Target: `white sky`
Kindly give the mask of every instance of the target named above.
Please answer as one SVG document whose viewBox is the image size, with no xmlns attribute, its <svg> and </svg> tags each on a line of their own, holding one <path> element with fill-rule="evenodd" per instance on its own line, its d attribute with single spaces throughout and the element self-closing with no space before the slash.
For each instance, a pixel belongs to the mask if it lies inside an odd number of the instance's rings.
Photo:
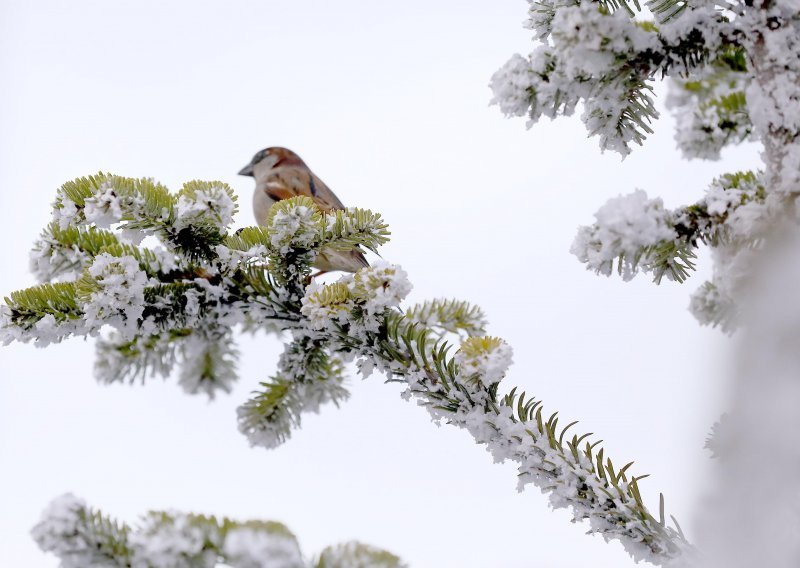
<svg viewBox="0 0 800 568">
<path fill-rule="evenodd" d="M 641 187 L 673 206 L 696 200 L 713 175 L 759 164 L 754 146 L 730 150 L 719 163 L 687 163 L 674 150 L 671 120 L 665 115 L 648 145 L 623 162 L 614 154 L 602 155 L 577 119 L 564 119 L 526 131 L 522 120 L 506 120 L 489 104 L 489 76 L 515 52 L 531 50 L 530 33 L 521 27 L 527 4 L 522 0 L 291 1 L 0 1 L 0 193 L 5 214 L 0 227 L 0 294 L 35 283 L 27 271 L 27 251 L 47 219 L 56 188 L 68 179 L 102 170 L 129 176 L 151 176 L 177 190 L 188 179 L 221 179 L 235 187 L 244 206 L 237 223 L 250 225 L 252 180 L 234 175 L 258 149 L 275 144 L 295 148 L 346 204 L 378 209 L 390 223 L 394 239 L 382 252 L 385 259 L 404 265 L 415 285 L 411 301 L 445 295 L 479 303 L 490 317 L 490 333 L 506 338 L 515 348 L 515 362 L 505 387 L 518 385 L 605 440 L 606 452 L 620 465 L 636 459 L 636 472 L 653 474 L 642 486 L 647 501 L 655 510 L 662 490 L 669 510 L 689 529 L 707 458 L 701 444 L 720 411 L 726 341 L 719 332 L 699 328 L 687 310 L 688 296 L 710 272 L 706 254 L 699 274 L 684 286 L 599 278 L 587 272 L 568 252 L 574 233 L 607 198 Z M 462 431 L 430 424 L 425 411 L 399 399 L 397 386 L 353 378 L 351 402 L 308 418 L 290 442 L 276 450 L 251 449 L 235 427 L 235 407 L 273 371 L 281 347 L 274 337 L 241 338 L 240 382 L 233 393 L 212 403 L 184 395 L 173 381 L 101 388 L 92 380 L 92 343 L 76 340 L 45 350 L 16 344 L 0 350 L 0 566 L 53 567 L 56 561 L 40 553 L 27 533 L 49 500 L 68 490 L 128 522 L 149 509 L 169 508 L 286 522 L 309 555 L 332 543 L 355 538 L 397 552 L 415 568 L 627 566 L 631 563 L 619 545 L 583 535 L 586 525 L 570 525 L 566 511 L 550 512 L 545 497 L 532 488 L 517 495 L 514 467 L 497 464 Z"/>
</svg>

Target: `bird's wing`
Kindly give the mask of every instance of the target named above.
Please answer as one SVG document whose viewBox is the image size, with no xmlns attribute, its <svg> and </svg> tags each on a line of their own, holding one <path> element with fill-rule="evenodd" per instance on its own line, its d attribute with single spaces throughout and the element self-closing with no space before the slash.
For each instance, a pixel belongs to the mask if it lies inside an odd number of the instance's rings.
<svg viewBox="0 0 800 568">
<path fill-rule="evenodd" d="M 277 168 L 269 177 L 264 185 L 264 190 L 269 197 L 276 201 L 287 199 L 298 196 L 305 196 L 311 198 L 322 210 L 327 211 L 345 208 L 329 187 L 307 168 L 287 167 L 285 168 Z"/>
</svg>

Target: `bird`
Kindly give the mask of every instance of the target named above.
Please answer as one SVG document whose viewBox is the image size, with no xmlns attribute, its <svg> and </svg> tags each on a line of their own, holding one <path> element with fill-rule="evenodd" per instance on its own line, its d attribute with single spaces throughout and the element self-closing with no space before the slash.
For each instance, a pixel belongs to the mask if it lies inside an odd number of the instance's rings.
<svg viewBox="0 0 800 568">
<path fill-rule="evenodd" d="M 324 212 L 344 209 L 344 205 L 324 182 L 314 174 L 298 154 L 286 148 L 280 147 L 269 147 L 257 152 L 249 163 L 239 171 L 238 175 L 254 177 L 256 184 L 253 200 L 253 208 L 256 221 L 259 225 L 265 225 L 270 208 L 279 201 L 299 196 L 309 197 Z M 332 271 L 356 272 L 360 269 L 370 266 L 360 249 L 340 251 L 329 248 L 322 248 L 318 253 L 313 265 L 321 271 L 313 276 Z"/>
</svg>

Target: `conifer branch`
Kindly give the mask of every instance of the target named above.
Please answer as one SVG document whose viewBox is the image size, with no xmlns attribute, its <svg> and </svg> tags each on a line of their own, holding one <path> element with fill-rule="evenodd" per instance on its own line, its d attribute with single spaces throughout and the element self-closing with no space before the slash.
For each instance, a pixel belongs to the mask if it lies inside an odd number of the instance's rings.
<svg viewBox="0 0 800 568">
<path fill-rule="evenodd" d="M 68 493 L 53 501 L 32 531 L 33 537 L 41 549 L 58 557 L 63 568 L 163 568 L 167 567 L 212 568 L 221 564 L 235 568 L 253 568 L 271 566 L 286 568 L 344 568 L 357 565 L 366 568 L 402 568 L 406 566 L 398 557 L 387 551 L 356 542 L 346 543 L 325 548 L 316 560 L 306 561 L 303 557 L 296 536 L 280 522 L 256 520 L 237 521 L 229 518 L 174 512 L 152 511 L 144 515 L 135 527 L 121 523 L 86 505 L 82 500 Z"/>
<path fill-rule="evenodd" d="M 584 109 L 582 119 L 590 136 L 599 136 L 600 147 L 618 152 L 624 156 L 630 153 L 632 144 L 642 145 L 646 137 L 653 132 L 651 124 L 658 116 L 652 93 L 655 79 L 667 76 L 681 77 L 691 73 L 717 57 L 717 50 L 737 49 L 738 41 L 736 31 L 725 16 L 705 7 L 695 9 L 694 17 L 683 19 L 677 16 L 690 9 L 686 0 L 653 0 L 646 3 L 659 24 L 631 19 L 641 8 L 636 0 L 604 0 L 584 3 L 558 0 L 530 0 L 528 25 L 541 43 L 527 58 L 516 54 L 492 76 L 493 103 L 507 116 L 527 116 L 529 127 L 545 116 L 571 115 L 580 102 Z"/>
<path fill-rule="evenodd" d="M 467 336 L 475 336 L 484 334 L 487 321 L 484 313 L 479 307 L 463 301 L 447 299 L 435 299 L 412 306 L 406 310 L 405 315 L 408 320 L 422 325 L 429 328 L 438 329 L 444 332 L 455 334 L 463 334 Z"/>
<path fill-rule="evenodd" d="M 351 208 L 346 210 L 337 210 L 325 214 L 324 221 L 325 227 L 323 237 L 323 242 L 325 246 L 338 250 L 350 250 L 360 246 L 377 253 L 377 249 L 388 241 L 390 233 L 387 225 L 380 215 L 371 211 L 357 208 Z"/>
<path fill-rule="evenodd" d="M 641 190 L 627 196 L 612 199 L 596 213 L 597 222 L 590 226 L 581 227 L 571 250 L 587 268 L 599 274 L 610 275 L 614 266 L 623 279 L 629 280 L 640 271 L 652 273 L 654 282 L 660 283 L 665 274 L 671 281 L 684 282 L 695 268 L 696 251 L 701 243 L 714 247 L 728 245 L 732 242 L 757 242 L 760 227 L 751 221 L 764 212 L 766 195 L 760 173 L 748 172 L 738 172 L 723 175 L 711 184 L 704 199 L 695 204 L 670 211 L 665 210 L 660 199 L 649 200 Z M 761 219 L 759 223 L 763 225 L 767 219 Z"/>
<path fill-rule="evenodd" d="M 736 144 L 757 138 L 750 117 L 745 92 L 748 80 L 748 69 L 744 50 L 739 46 L 725 49 L 718 53 L 705 65 L 688 77 L 674 77 L 670 84 L 670 93 L 666 102 L 676 115 L 677 123 L 676 139 L 683 154 L 689 158 L 719 159 L 722 148 L 730 144 Z"/>
<path fill-rule="evenodd" d="M 251 443 L 270 448 L 283 444 L 291 435 L 292 428 L 300 427 L 303 412 L 318 412 L 321 405 L 331 402 L 337 406 L 349 397 L 349 392 L 344 386 L 344 367 L 338 358 L 330 354 L 321 342 L 302 337 L 287 345 L 279 363 L 279 373 L 268 382 L 261 383 L 262 390 L 255 392 L 250 400 L 240 407 L 238 412 L 239 430 L 248 437 Z"/>
<path fill-rule="evenodd" d="M 34 539 L 43 551 L 50 552 L 58 556 L 64 568 L 75 568 L 87 566 L 130 568 L 133 553 L 129 541 L 131 528 L 89 507 L 71 495 L 65 495 L 52 502 L 44 513 L 40 522 L 33 528 L 32 533 Z"/>
<path fill-rule="evenodd" d="M 375 370 L 406 386 L 405 396 L 417 399 L 436 419 L 465 429 L 499 461 L 510 460 L 518 464 L 520 488 L 531 482 L 550 495 L 553 506 L 570 508 L 576 520 L 590 519 L 592 531 L 620 541 L 634 557 L 662 564 L 682 554 L 689 546 L 683 537 L 649 512 L 640 494 L 639 479 L 625 467 L 617 469 L 589 435 L 567 434 L 576 423 L 561 428 L 556 414 L 544 416 L 541 403 L 514 389 L 504 395 L 498 387 L 511 363 L 512 349 L 500 338 L 482 336 L 487 321 L 478 307 L 452 300 L 427 301 L 403 312 L 399 306 L 412 287 L 401 267 L 381 262 L 324 286 L 307 278 L 316 254 L 327 246 L 374 248 L 388 239 L 388 229 L 378 215 L 358 208 L 327 216 L 308 198 L 292 198 L 273 206 L 265 227 L 246 228 L 232 235 L 222 220 L 232 198 L 215 183 L 191 182 L 180 192 L 168 224 L 189 231 L 198 242 L 178 247 L 163 220 L 141 216 L 142 231 L 159 237 L 165 253 L 153 253 L 124 242 L 125 225 L 109 225 L 117 243 L 87 217 L 74 216 L 58 233 L 64 241 L 76 242 L 87 258 L 81 275 L 74 282 L 44 285 L 12 294 L 0 315 L 0 331 L 6 340 L 47 342 L 73 335 L 94 335 L 105 325 L 115 330 L 100 341 L 96 373 L 102 382 L 130 380 L 149 374 L 167 375 L 176 366 L 180 368 L 179 383 L 187 393 L 227 391 L 235 377 L 232 329 L 238 325 L 267 328 L 277 326 L 293 334 L 275 373 L 238 411 L 239 428 L 255 446 L 274 447 L 287 440 L 306 412 L 316 412 L 324 403 L 345 401 L 343 362 L 355 360 L 364 376 Z M 88 182 L 63 191 L 64 199 L 76 197 L 85 205 L 109 196 L 109 186 L 98 182 L 94 195 L 79 192 Z M 677 252 L 667 248 L 648 256 L 666 265 Z M 171 269 L 152 270 L 151 259 L 170 259 Z M 153 517 L 154 527 L 173 526 L 167 517 Z M 203 538 L 212 543 L 217 525 L 211 523 Z M 665 216 L 664 207 L 654 207 L 655 214 Z M 209 545 L 202 554 L 222 550 Z M 196 227 L 211 227 L 209 234 Z"/>
</svg>

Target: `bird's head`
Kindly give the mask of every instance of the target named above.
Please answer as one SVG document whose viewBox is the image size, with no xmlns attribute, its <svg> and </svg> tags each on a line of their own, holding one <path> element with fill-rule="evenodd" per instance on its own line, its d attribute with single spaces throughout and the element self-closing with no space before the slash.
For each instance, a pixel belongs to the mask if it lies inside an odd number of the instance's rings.
<svg viewBox="0 0 800 568">
<path fill-rule="evenodd" d="M 287 148 L 279 147 L 269 147 L 256 153 L 248 164 L 238 172 L 239 175 L 255 177 L 260 177 L 261 172 L 266 172 L 280 165 L 288 165 L 303 166 L 305 165 L 301 158 L 295 153 Z"/>
</svg>

